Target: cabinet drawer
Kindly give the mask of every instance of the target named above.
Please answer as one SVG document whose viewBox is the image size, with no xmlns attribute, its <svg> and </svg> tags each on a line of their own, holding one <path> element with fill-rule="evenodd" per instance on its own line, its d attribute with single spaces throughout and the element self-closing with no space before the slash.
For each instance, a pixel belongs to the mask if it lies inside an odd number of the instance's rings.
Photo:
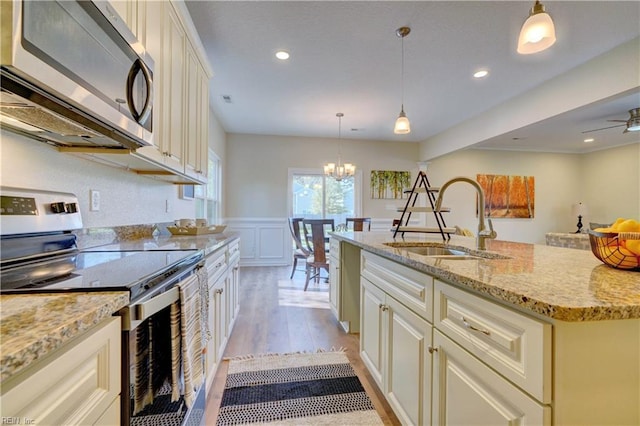
<svg viewBox="0 0 640 426">
<path fill-rule="evenodd" d="M 228 263 L 231 264 L 237 259 L 240 257 L 240 251 L 239 242 L 235 242 L 235 243 L 230 244 L 228 250 Z"/>
<path fill-rule="evenodd" d="M 224 272 L 227 266 L 227 250 L 221 249 L 206 257 L 206 264 L 208 280 L 210 284 L 214 283 Z"/>
<path fill-rule="evenodd" d="M 543 403 L 551 403 L 551 325 L 537 320 L 435 279 L 435 288 L 434 325 L 440 330 L 485 363 Z"/>
<path fill-rule="evenodd" d="M 432 425 L 469 425 L 473 424 L 502 425 L 534 425 L 551 426 L 552 408 L 537 401 L 491 369 L 442 334 L 436 330 L 434 334 L 434 346 L 437 350 L 434 355 L 433 417 Z"/>
<path fill-rule="evenodd" d="M 88 332 L 35 363 L 23 372 L 2 383 L 1 411 L 3 417 L 28 419 L 35 425 L 80 425 L 93 424 L 98 421 L 118 397 L 121 390 L 121 340 L 120 317 L 112 317 Z"/>
<path fill-rule="evenodd" d="M 423 273 L 369 252 L 363 251 L 361 255 L 361 275 L 404 304 L 426 320 L 432 323 L 433 311 L 433 278 Z"/>
</svg>

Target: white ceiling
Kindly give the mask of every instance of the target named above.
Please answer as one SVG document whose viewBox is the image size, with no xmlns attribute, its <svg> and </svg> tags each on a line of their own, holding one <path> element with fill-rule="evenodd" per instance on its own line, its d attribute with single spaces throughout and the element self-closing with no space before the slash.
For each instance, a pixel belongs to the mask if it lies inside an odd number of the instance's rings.
<svg viewBox="0 0 640 426">
<path fill-rule="evenodd" d="M 525 92 L 623 43 L 640 36 L 640 1 L 544 1 L 555 23 L 558 42 L 548 50 L 534 55 L 519 55 L 515 52 L 519 30 L 534 1 L 389 1 L 190 1 L 186 3 L 214 70 L 211 86 L 211 106 L 227 132 L 291 136 L 338 137 L 337 112 L 343 112 L 342 138 L 374 140 L 422 141 Z M 640 141 L 640 135 L 632 133 L 623 134 L 621 127 L 589 133 L 599 142 L 585 145 L 581 132 L 620 123 L 608 123 L 607 119 L 628 119 L 628 109 L 640 107 L 640 91 L 579 109 L 478 144 L 486 148 L 565 152 L 583 152 Z M 401 105 L 401 40 L 394 31 L 401 26 L 411 26 L 411 34 L 404 39 L 405 69 L 404 107 L 413 129 L 409 135 L 394 135 L 393 126 Z M 489 69 L 490 75 L 482 80 L 472 79 L 473 72 L 481 68 Z M 290 51 L 291 59 L 283 62 L 273 56 L 278 49 Z M 231 97 L 231 103 L 224 103 L 224 95 Z"/>
</svg>

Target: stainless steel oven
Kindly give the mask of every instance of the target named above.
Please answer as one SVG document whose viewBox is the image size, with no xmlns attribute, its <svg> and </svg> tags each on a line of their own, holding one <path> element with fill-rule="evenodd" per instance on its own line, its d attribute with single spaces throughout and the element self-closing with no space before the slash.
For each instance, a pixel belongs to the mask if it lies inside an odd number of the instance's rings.
<svg viewBox="0 0 640 426">
<path fill-rule="evenodd" d="M 176 334 L 177 308 L 180 304 L 180 286 L 199 277 L 204 265 L 203 254 L 200 250 L 178 250 L 123 251 L 112 245 L 82 250 L 77 249 L 76 235 L 71 231 L 82 227 L 77 198 L 71 194 L 2 187 L 0 211 L 2 222 L 0 273 L 0 290 L 4 293 L 90 291 L 129 291 L 131 303 L 118 312 L 122 319 L 122 360 L 121 425 L 173 424 L 178 425 L 198 425 L 204 422 L 205 392 L 203 383 L 186 398 L 181 352 L 174 347 L 182 344 L 182 336 Z"/>
</svg>

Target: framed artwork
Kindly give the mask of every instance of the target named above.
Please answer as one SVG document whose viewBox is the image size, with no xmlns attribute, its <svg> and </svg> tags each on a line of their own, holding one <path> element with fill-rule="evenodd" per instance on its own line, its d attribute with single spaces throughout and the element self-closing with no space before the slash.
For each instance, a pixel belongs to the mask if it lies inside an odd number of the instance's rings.
<svg viewBox="0 0 640 426">
<path fill-rule="evenodd" d="M 535 209 L 535 184 L 533 176 L 516 176 L 500 175 L 478 174 L 477 181 L 483 189 L 485 196 L 485 216 L 493 218 L 533 218 Z"/>
<path fill-rule="evenodd" d="M 410 185 L 410 171 L 394 171 L 372 170 L 370 180 L 371 199 L 396 199 L 407 198 L 403 191 Z"/>
</svg>

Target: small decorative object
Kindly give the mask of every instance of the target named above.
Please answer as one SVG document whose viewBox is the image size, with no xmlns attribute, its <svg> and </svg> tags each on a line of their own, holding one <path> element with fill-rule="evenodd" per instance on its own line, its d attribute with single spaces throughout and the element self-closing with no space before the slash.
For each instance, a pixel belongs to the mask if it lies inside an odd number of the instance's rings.
<svg viewBox="0 0 640 426">
<path fill-rule="evenodd" d="M 482 188 L 485 196 L 485 216 L 493 218 L 534 218 L 535 203 L 535 187 L 534 176 L 518 176 L 477 174 L 477 181 Z"/>
<path fill-rule="evenodd" d="M 576 233 L 582 233 L 582 229 L 583 225 L 582 222 L 582 218 L 588 214 L 588 210 L 586 206 L 582 203 L 577 203 L 579 204 L 574 204 L 572 207 L 572 215 L 578 217 L 577 227 L 577 231 L 574 232 Z"/>
<path fill-rule="evenodd" d="M 371 197 L 373 199 L 397 199 L 406 198 L 404 191 L 410 184 L 410 172 L 406 171 L 396 171 L 374 170 L 371 173 L 370 183 Z"/>
</svg>

